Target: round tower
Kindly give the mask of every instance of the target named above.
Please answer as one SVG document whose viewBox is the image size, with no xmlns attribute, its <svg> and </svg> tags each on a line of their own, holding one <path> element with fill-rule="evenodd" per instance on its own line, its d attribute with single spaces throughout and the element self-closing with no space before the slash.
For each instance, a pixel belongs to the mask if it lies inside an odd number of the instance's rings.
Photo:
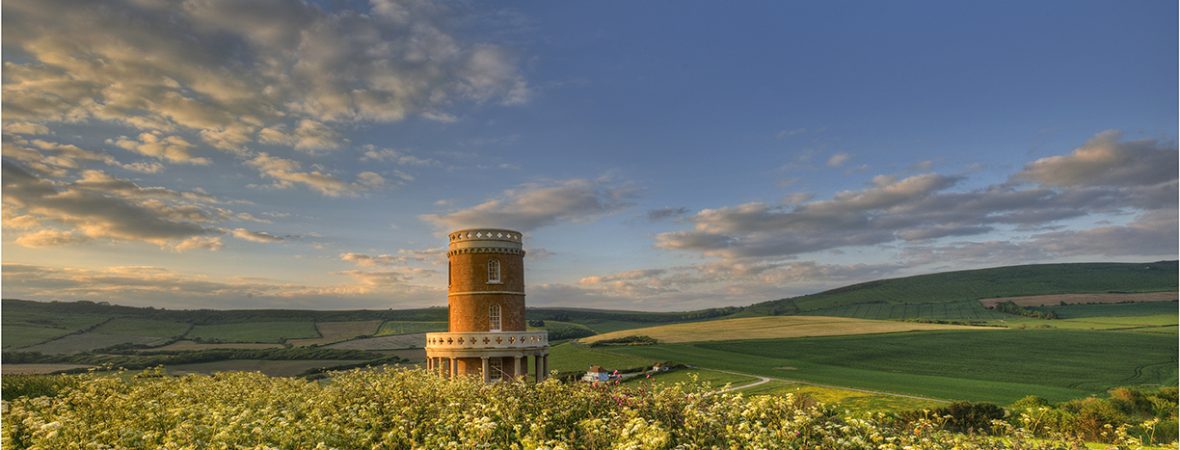
<svg viewBox="0 0 1180 450">
<path fill-rule="evenodd" d="M 486 381 L 522 378 L 529 373 L 529 356 L 533 357 L 533 372 L 539 382 L 548 370 L 547 357 L 547 331 L 528 332 L 525 314 L 524 253 L 521 233 L 512 230 L 479 228 L 460 230 L 449 233 L 448 264 L 448 297 L 449 325 L 447 333 L 427 333 L 427 368 L 449 377 L 471 375 L 480 376 Z"/>
</svg>

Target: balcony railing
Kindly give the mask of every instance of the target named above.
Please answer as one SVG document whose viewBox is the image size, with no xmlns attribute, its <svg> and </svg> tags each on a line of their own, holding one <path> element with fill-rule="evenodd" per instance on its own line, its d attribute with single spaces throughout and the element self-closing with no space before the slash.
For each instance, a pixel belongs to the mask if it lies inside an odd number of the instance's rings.
<svg viewBox="0 0 1180 450">
<path fill-rule="evenodd" d="M 531 331 L 523 332 L 504 331 L 502 332 L 435 332 L 426 334 L 426 347 L 437 349 L 528 349 L 548 346 L 548 331 Z"/>
</svg>

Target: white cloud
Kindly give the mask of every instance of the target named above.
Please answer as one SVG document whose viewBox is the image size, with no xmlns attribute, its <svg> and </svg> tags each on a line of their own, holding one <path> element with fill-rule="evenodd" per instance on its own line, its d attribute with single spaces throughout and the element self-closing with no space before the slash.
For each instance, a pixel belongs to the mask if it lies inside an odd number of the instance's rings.
<svg viewBox="0 0 1180 450">
<path fill-rule="evenodd" d="M 291 188 L 297 185 L 302 185 L 329 197 L 349 196 L 354 195 L 362 191 L 382 187 L 385 183 L 385 179 L 376 173 L 366 171 L 358 174 L 358 181 L 354 183 L 345 182 L 331 175 L 318 170 L 304 170 L 298 161 L 272 156 L 266 153 L 260 153 L 245 163 L 256 169 L 261 175 L 274 181 L 270 186 L 275 188 L 284 189 Z"/>
<path fill-rule="evenodd" d="M 832 155 L 827 161 L 827 165 L 830 167 L 838 167 L 842 166 L 852 158 L 848 153 L 841 152 Z"/>
<path fill-rule="evenodd" d="M 1049 186 L 1060 187 L 1093 186 L 1103 185 L 1112 186 L 1141 186 L 1165 183 L 1176 179 L 1176 168 L 1178 164 L 1178 154 L 1175 143 L 1166 143 L 1154 140 L 1121 141 L 1122 133 L 1116 130 L 1109 130 L 1098 134 L 1070 154 L 1043 158 L 1029 164 L 1015 177 Z"/>
<path fill-rule="evenodd" d="M 1068 219 L 1097 214 L 1113 214 L 1174 208 L 1177 202 L 1177 152 L 1174 144 L 1151 141 L 1118 142 L 1118 133 L 1101 133 L 1070 155 L 1045 158 L 1032 163 L 1012 178 L 1040 182 L 1040 187 L 1014 181 L 966 191 L 951 191 L 963 178 L 936 174 L 917 175 L 902 179 L 885 175 L 874 177 L 869 188 L 840 192 L 826 200 L 790 202 L 778 206 L 757 202 L 699 211 L 689 219 L 693 229 L 659 233 L 655 244 L 661 248 L 689 251 L 722 258 L 784 258 L 824 250 L 930 240 L 983 234 L 1004 227 L 1032 229 Z M 1121 254 L 1112 247 L 1115 235 L 1130 237 L 1129 233 L 1086 234 L 1107 243 L 1108 255 Z"/>
<path fill-rule="evenodd" d="M 192 153 L 193 144 L 178 136 L 166 136 L 153 132 L 140 133 L 137 140 L 123 136 L 109 142 L 123 149 L 147 156 L 175 163 L 197 165 L 210 165 L 210 160 L 206 158 L 197 156 Z"/>
<path fill-rule="evenodd" d="M 219 0 L 182 0 L 169 4 L 150 2 L 99 3 L 76 0 L 14 0 L 5 2 L 5 47 L 24 57 L 6 61 L 3 89 L 6 132 L 45 134 L 54 130 L 46 124 L 95 120 L 131 126 L 145 132 L 193 132 L 214 147 L 242 153 L 251 139 L 264 139 L 308 151 L 335 148 L 343 143 L 331 123 L 364 121 L 389 122 L 415 115 L 436 119 L 453 120 L 446 110 L 461 102 L 515 104 L 527 101 L 530 91 L 510 51 L 492 44 L 467 42 L 450 28 L 466 13 L 450 7 L 423 2 L 375 2 L 370 11 L 341 8 L 324 9 L 311 2 L 271 0 L 243 2 Z M 143 139 L 134 149 L 163 158 L 168 150 L 143 150 Z M 194 161 L 171 151 L 178 161 Z M 286 129 L 292 133 L 269 133 Z"/>
<path fill-rule="evenodd" d="M 48 229 L 43 229 L 30 233 L 24 234 L 17 238 L 15 242 L 19 245 L 27 247 L 47 247 L 65 245 L 79 243 L 89 240 L 88 237 L 71 232 Z"/>
<path fill-rule="evenodd" d="M 419 216 L 423 220 L 445 229 L 456 229 L 470 227 L 501 227 L 526 231 L 561 222 L 580 222 L 594 219 L 630 206 L 635 196 L 634 189 L 626 185 L 616 185 L 607 179 L 571 179 L 544 183 L 530 183 L 506 191 L 498 198 L 492 199 L 475 206 L 443 214 L 430 214 Z"/>
<path fill-rule="evenodd" d="M 235 238 L 251 242 L 262 243 L 273 243 L 285 241 L 285 238 L 281 236 L 277 236 L 269 233 L 252 231 L 242 228 L 236 228 L 231 231 L 231 233 Z"/>
</svg>

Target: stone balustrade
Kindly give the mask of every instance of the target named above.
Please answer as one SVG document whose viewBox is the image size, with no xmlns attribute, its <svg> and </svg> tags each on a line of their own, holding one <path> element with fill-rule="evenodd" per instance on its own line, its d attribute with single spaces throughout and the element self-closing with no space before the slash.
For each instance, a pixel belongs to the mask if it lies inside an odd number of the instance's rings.
<svg viewBox="0 0 1180 450">
<path fill-rule="evenodd" d="M 543 348 L 548 346 L 548 333 L 544 331 L 504 331 L 500 332 L 435 332 L 426 334 L 426 349 L 437 350 L 496 349 L 494 350 L 531 349 Z"/>
</svg>

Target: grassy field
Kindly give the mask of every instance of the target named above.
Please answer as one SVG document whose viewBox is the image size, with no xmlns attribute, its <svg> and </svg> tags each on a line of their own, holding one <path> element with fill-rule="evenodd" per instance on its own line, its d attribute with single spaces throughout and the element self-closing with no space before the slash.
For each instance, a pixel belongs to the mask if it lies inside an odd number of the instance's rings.
<svg viewBox="0 0 1180 450">
<path fill-rule="evenodd" d="M 153 351 L 194 351 L 216 349 L 255 349 L 282 348 L 283 344 L 273 343 L 200 343 L 188 340 L 181 340 L 163 346 L 151 348 L 146 350 Z"/>
<path fill-rule="evenodd" d="M 654 360 L 668 360 L 715 368 L 830 385 L 845 386 L 947 399 L 958 399 L 1007 403 L 1033 393 L 1052 400 L 1064 400 L 1101 392 L 1113 386 L 1142 384 L 1177 385 L 1177 343 L 1171 336 L 1136 333 L 1051 330 L 1004 330 L 992 332 L 941 331 L 876 335 L 620 347 L 609 348 L 610 353 Z"/>
<path fill-rule="evenodd" d="M 1033 308 L 1042 311 L 1051 311 L 1061 318 L 1053 320 L 1035 319 L 1008 315 L 1004 320 L 990 321 L 989 323 L 1016 328 L 1047 328 L 1081 330 L 1102 330 L 1177 335 L 1177 327 L 1179 310 L 1176 302 L 1151 302 L 1145 303 L 1059 305 Z"/>
<path fill-rule="evenodd" d="M 610 370 L 640 367 L 649 367 L 654 363 L 662 360 L 648 358 L 644 356 L 615 353 L 574 343 L 567 342 L 550 347 L 549 359 L 550 369 L 561 372 L 572 371 L 585 371 L 592 365 L 599 365 Z"/>
<path fill-rule="evenodd" d="M 356 339 L 328 345 L 327 348 L 343 349 L 366 350 L 382 350 L 416 348 L 422 348 L 425 344 L 425 335 L 421 333 L 415 334 L 407 334 L 391 335 Z"/>
<path fill-rule="evenodd" d="M 942 401 L 876 393 L 831 387 L 813 385 L 777 380 L 773 380 L 767 383 L 739 391 L 748 395 L 781 395 L 785 394 L 806 395 L 823 403 L 837 406 L 838 408 L 854 412 L 881 411 L 905 411 L 935 408 L 947 404 Z"/>
<path fill-rule="evenodd" d="M 380 329 L 376 332 L 376 336 L 408 334 L 431 332 L 438 332 L 447 331 L 448 324 L 444 321 L 429 321 L 425 322 L 419 321 L 386 321 L 380 325 Z"/>
<path fill-rule="evenodd" d="M 109 316 L 86 314 L 58 314 L 35 307 L 28 307 L 25 302 L 16 302 L 5 300 L 0 303 L 4 313 L 0 317 L 0 339 L 4 350 L 16 349 L 41 343 L 94 326 L 108 320 Z"/>
<path fill-rule="evenodd" d="M 927 330 L 992 330 L 996 328 L 905 322 L 868 320 L 838 317 L 799 316 L 769 316 L 729 319 L 666 325 L 612 332 L 584 338 L 580 342 L 588 343 L 639 335 L 651 337 L 663 343 L 672 343 L 758 339 L 886 333 Z"/>
<path fill-rule="evenodd" d="M 318 334 L 313 322 L 307 321 L 281 321 L 279 322 L 266 322 L 232 323 L 195 326 L 185 337 L 192 339 L 221 342 L 240 342 L 281 343 L 287 339 L 302 338 L 317 338 Z"/>
<path fill-rule="evenodd" d="M 256 371 L 272 376 L 294 376 L 299 375 L 310 369 L 343 365 L 363 362 L 363 360 L 227 360 L 221 361 L 175 365 L 167 367 L 168 372 L 176 374 L 191 373 L 211 373 L 229 371 Z"/>
<path fill-rule="evenodd" d="M 941 303 L 895 303 L 877 302 L 852 304 L 798 312 L 803 315 L 837 316 L 864 319 L 893 320 L 927 319 L 932 320 L 992 320 L 1007 317 L 1008 315 L 985 308 L 978 302 L 970 300 Z"/>
<path fill-rule="evenodd" d="M 639 376 L 627 381 L 634 383 L 668 384 L 683 383 L 706 383 L 711 386 L 719 388 L 728 384 L 732 387 L 738 387 L 756 382 L 760 378 L 711 370 L 693 369 L 684 369 L 663 373 L 658 373 L 649 378 Z"/>
<path fill-rule="evenodd" d="M 948 272 L 868 282 L 804 296 L 755 304 L 742 311 L 741 315 L 778 315 L 811 313 L 866 318 L 978 318 L 979 310 L 966 307 L 967 303 L 986 298 L 1072 293 L 1144 292 L 1177 291 L 1177 261 L 1153 263 L 1087 263 L 1014 266 L 964 271 Z M 886 305 L 923 305 L 915 312 L 904 309 L 900 312 Z M 960 304 L 960 306 L 940 311 L 931 305 L 940 303 Z M 868 309 L 839 309 L 853 305 L 878 305 Z M 970 314 L 957 317 L 952 314 Z"/>
<path fill-rule="evenodd" d="M 150 346 L 164 344 L 189 330 L 190 325 L 178 322 L 145 319 L 115 318 L 104 322 L 86 333 L 68 335 L 47 341 L 43 343 L 22 348 L 21 351 L 37 352 L 49 354 L 68 354 L 91 351 L 123 344 L 132 344 Z"/>
<path fill-rule="evenodd" d="M 320 336 L 319 338 L 297 339 L 291 339 L 287 342 L 296 346 L 319 345 L 324 345 L 360 337 L 374 335 L 383 322 L 375 320 L 373 321 L 320 322 L 315 324 L 317 330 Z"/>
</svg>

